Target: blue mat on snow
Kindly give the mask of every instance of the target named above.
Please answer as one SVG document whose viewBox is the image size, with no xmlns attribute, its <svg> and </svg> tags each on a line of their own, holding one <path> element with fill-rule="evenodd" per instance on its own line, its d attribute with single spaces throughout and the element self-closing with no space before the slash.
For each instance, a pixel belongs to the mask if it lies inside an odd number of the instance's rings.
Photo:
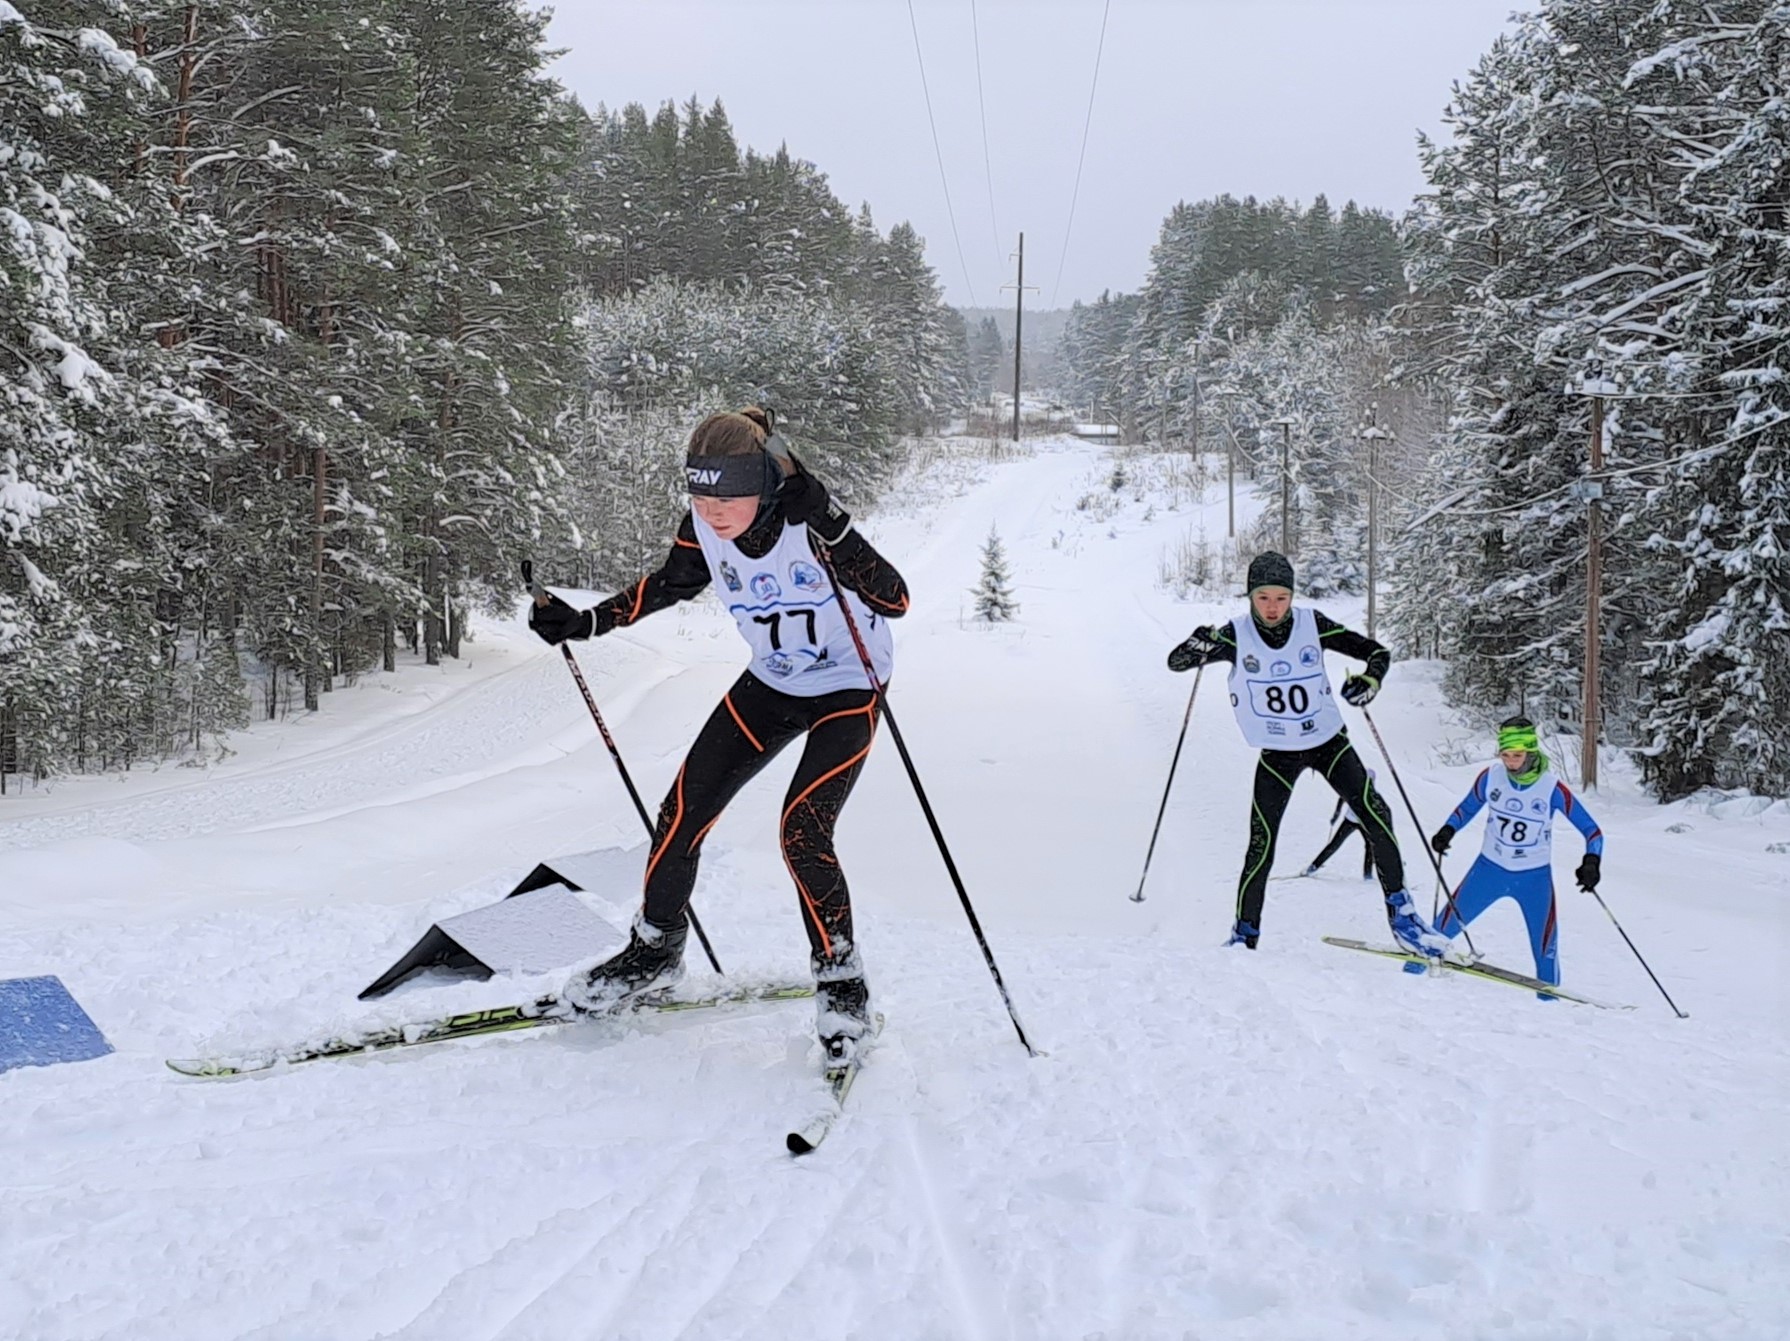
<svg viewBox="0 0 1790 1341">
<path fill-rule="evenodd" d="M 0 980 L 0 1072 L 24 1066 L 40 1066 L 96 1058 L 113 1052 L 111 1045 L 57 977 L 41 977 Z"/>
</svg>

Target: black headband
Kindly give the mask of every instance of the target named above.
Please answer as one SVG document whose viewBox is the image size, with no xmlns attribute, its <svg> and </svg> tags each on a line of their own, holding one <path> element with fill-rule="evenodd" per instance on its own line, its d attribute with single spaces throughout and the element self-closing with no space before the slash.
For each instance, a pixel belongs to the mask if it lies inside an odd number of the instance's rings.
<svg viewBox="0 0 1790 1341">
<path fill-rule="evenodd" d="M 747 456 L 688 457 L 685 465 L 689 494 L 696 496 L 727 498 L 760 497 L 765 493 L 767 477 L 767 459 L 761 451 Z"/>
</svg>

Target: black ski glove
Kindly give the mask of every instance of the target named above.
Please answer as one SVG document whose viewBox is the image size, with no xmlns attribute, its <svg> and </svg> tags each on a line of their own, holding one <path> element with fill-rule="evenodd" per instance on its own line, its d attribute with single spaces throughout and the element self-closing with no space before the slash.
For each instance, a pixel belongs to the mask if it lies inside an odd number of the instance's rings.
<svg viewBox="0 0 1790 1341">
<path fill-rule="evenodd" d="M 1167 663 L 1170 670 L 1179 673 L 1204 665 L 1214 654 L 1221 650 L 1223 646 L 1210 626 L 1202 626 L 1195 629 L 1184 642 L 1172 649 L 1168 656 Z"/>
<path fill-rule="evenodd" d="M 1454 827 L 1445 823 L 1430 839 L 1430 847 L 1439 855 L 1446 854 L 1456 833 Z"/>
<path fill-rule="evenodd" d="M 1373 701 L 1380 689 L 1380 682 L 1370 675 L 1348 675 L 1339 694 L 1343 700 L 1353 706 L 1364 708 Z"/>
<path fill-rule="evenodd" d="M 832 500 L 826 487 L 814 476 L 804 471 L 788 477 L 779 488 L 776 496 L 782 515 L 787 522 L 809 526 L 815 538 L 827 545 L 836 545 L 851 527 L 851 516 Z"/>
<path fill-rule="evenodd" d="M 1599 855 L 1587 853 L 1583 858 L 1575 873 L 1579 888 L 1588 892 L 1595 891 L 1601 877 L 1601 859 Z"/>
<path fill-rule="evenodd" d="M 591 611 L 578 611 L 558 597 L 549 593 L 546 605 L 536 604 L 530 609 L 529 627 L 549 645 L 557 645 L 569 639 L 588 639 L 593 633 L 593 619 Z"/>
</svg>

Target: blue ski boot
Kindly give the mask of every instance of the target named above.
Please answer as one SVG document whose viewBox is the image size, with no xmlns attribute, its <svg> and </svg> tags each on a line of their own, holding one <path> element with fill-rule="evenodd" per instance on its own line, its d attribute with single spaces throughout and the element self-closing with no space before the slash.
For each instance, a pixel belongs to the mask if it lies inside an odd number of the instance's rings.
<svg viewBox="0 0 1790 1341">
<path fill-rule="evenodd" d="M 1430 958 L 1441 958 L 1450 947 L 1449 939 L 1434 930 L 1419 915 L 1408 890 L 1400 890 L 1385 896 L 1390 928 L 1395 941 L 1403 950 Z"/>
<path fill-rule="evenodd" d="M 1253 950 L 1257 948 L 1259 930 L 1254 926 L 1240 920 L 1235 923 L 1231 934 L 1226 943 L 1226 947 L 1242 944 L 1248 949 Z"/>
</svg>

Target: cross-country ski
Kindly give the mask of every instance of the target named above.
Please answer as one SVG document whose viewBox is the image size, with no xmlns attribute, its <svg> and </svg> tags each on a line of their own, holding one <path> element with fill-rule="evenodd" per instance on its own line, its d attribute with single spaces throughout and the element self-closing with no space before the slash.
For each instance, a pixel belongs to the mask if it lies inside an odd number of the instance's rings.
<svg viewBox="0 0 1790 1341">
<path fill-rule="evenodd" d="M 1111 1341 L 1757 1341 L 1790 1336 L 1790 1022 L 1781 997 L 1790 895 L 1790 39 L 1783 0 L 1452 0 L 1446 4 L 593 4 L 0 0 L 0 1341 L 782 1341 L 782 1337 Z"/>
<path fill-rule="evenodd" d="M 801 985 L 729 986 L 697 996 L 641 995 L 600 1012 L 578 1012 L 557 996 L 544 997 L 525 1004 L 472 1011 L 234 1055 L 168 1059 L 165 1065 L 184 1076 L 209 1079 L 230 1078 L 320 1059 L 350 1057 L 433 1043 L 518 1032 L 542 1027 L 624 1016 L 646 1010 L 668 1014 L 746 1003 L 805 999 L 813 996 L 813 988 Z"/>
</svg>

